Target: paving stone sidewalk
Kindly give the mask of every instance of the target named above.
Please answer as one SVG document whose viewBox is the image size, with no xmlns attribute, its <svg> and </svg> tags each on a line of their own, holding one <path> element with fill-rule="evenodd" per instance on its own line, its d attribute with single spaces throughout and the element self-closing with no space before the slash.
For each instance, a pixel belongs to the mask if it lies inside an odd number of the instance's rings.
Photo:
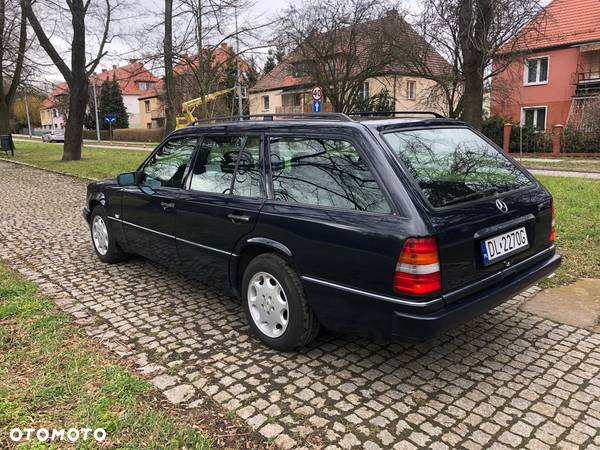
<svg viewBox="0 0 600 450">
<path fill-rule="evenodd" d="M 32 279 L 93 336 L 121 354 L 129 355 L 170 401 L 195 407 L 210 397 L 245 420 L 252 427 L 284 448 L 308 447 L 381 449 L 444 448 L 600 448 L 600 334 L 538 318 L 518 309 L 525 298 L 536 292 L 534 288 L 469 324 L 427 344 L 414 345 L 377 341 L 325 332 L 312 347 L 298 354 L 282 354 L 266 349 L 249 334 L 240 305 L 220 291 L 182 277 L 139 257 L 112 267 L 99 262 L 93 254 L 86 225 L 81 216 L 86 181 L 2 162 L 0 162 L 0 258 Z"/>
</svg>

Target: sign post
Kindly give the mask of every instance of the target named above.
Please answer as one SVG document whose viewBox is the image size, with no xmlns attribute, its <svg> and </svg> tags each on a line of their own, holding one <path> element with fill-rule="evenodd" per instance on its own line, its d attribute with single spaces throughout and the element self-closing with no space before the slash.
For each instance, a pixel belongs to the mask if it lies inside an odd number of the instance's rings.
<svg viewBox="0 0 600 450">
<path fill-rule="evenodd" d="M 321 101 L 323 97 L 323 91 L 321 87 L 322 86 L 317 85 L 312 88 L 312 100 L 313 98 L 312 107 L 312 111 L 313 113 L 317 113 L 321 112 Z"/>
<path fill-rule="evenodd" d="M 104 120 L 109 126 L 109 134 L 111 142 L 112 142 L 112 124 L 113 126 L 116 122 L 116 116 L 113 114 L 107 114 L 104 116 Z"/>
</svg>

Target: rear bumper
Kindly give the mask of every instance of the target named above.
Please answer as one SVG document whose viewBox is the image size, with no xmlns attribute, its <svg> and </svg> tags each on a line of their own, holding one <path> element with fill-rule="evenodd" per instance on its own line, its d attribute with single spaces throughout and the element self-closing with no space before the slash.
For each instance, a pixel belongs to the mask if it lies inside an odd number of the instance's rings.
<svg viewBox="0 0 600 450">
<path fill-rule="evenodd" d="M 463 324 L 501 304 L 553 272 L 561 264 L 561 257 L 552 250 L 550 255 L 520 271 L 508 273 L 499 282 L 450 303 L 441 298 L 422 304 L 417 304 L 383 296 L 368 295 L 352 289 L 342 289 L 325 284 L 303 276 L 306 291 L 316 315 L 325 327 L 339 331 L 364 334 L 374 337 L 398 337 L 405 340 L 427 340 L 447 330 Z"/>
</svg>

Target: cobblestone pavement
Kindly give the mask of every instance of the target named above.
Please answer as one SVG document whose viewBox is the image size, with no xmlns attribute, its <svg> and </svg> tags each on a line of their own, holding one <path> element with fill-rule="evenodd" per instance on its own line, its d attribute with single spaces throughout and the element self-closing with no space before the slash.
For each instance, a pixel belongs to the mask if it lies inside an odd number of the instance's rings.
<svg viewBox="0 0 600 450">
<path fill-rule="evenodd" d="M 128 354 L 170 401 L 197 407 L 209 395 L 226 409 L 234 411 L 252 427 L 282 447 L 376 448 L 600 448 L 600 334 L 556 323 L 522 312 L 518 306 L 536 290 L 530 290 L 464 327 L 425 345 L 398 344 L 324 333 L 311 348 L 298 354 L 279 354 L 267 349 L 250 336 L 240 307 L 232 298 L 139 258 L 114 266 L 101 264 L 93 254 L 87 229 L 80 212 L 85 196 L 85 181 L 0 162 L 0 258 L 37 282 L 92 335 L 120 353 Z"/>
</svg>

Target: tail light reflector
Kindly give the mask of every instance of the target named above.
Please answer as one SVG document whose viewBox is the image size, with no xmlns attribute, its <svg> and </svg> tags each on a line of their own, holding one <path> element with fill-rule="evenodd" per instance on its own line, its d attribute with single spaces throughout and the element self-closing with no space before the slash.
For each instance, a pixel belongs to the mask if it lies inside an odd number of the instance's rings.
<svg viewBox="0 0 600 450">
<path fill-rule="evenodd" d="M 430 294 L 441 290 L 441 276 L 439 258 L 436 240 L 432 237 L 426 238 L 410 238 L 406 240 L 396 266 L 393 289 L 398 292 L 417 295 Z"/>
</svg>

